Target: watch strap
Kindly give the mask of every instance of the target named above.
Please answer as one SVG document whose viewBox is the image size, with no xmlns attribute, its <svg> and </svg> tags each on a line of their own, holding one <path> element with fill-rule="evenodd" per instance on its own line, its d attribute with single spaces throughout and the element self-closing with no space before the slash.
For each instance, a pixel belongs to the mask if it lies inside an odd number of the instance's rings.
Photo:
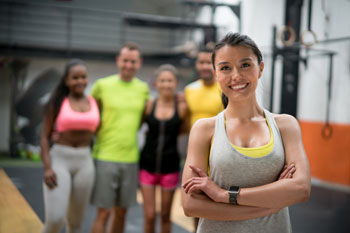
<svg viewBox="0 0 350 233">
<path fill-rule="evenodd" d="M 229 203 L 231 204 L 238 205 L 237 200 L 238 195 L 240 191 L 240 187 L 238 186 L 231 186 L 228 191 L 229 195 Z"/>
</svg>

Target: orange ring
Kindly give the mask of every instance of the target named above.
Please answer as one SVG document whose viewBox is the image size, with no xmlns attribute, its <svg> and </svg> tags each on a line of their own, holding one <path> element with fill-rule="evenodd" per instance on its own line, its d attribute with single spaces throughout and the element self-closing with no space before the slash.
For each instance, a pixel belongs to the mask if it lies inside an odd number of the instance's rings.
<svg viewBox="0 0 350 233">
<path fill-rule="evenodd" d="M 332 126 L 328 123 L 324 123 L 326 124 L 322 127 L 321 133 L 324 138 L 327 139 L 331 138 L 332 134 L 333 134 L 333 130 Z"/>
<path fill-rule="evenodd" d="M 300 34 L 300 40 L 301 44 L 303 44 L 306 48 L 310 48 L 311 47 L 315 44 L 317 43 L 317 37 L 315 32 L 311 30 L 306 30 L 301 33 Z M 309 33 L 308 32 L 312 35 L 314 40 L 310 43 L 306 43 L 304 40 L 305 34 Z"/>
<path fill-rule="evenodd" d="M 294 29 L 290 26 L 283 26 L 279 31 L 279 38 L 283 44 L 284 46 L 289 47 L 293 45 L 296 39 L 296 34 Z M 285 40 L 284 38 L 284 34 L 285 32 L 289 32 L 290 36 L 289 36 L 288 40 Z"/>
</svg>

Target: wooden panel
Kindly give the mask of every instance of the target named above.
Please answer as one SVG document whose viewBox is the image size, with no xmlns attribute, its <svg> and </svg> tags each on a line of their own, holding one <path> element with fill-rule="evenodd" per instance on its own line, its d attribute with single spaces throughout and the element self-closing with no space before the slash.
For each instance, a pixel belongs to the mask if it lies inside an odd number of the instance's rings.
<svg viewBox="0 0 350 233">
<path fill-rule="evenodd" d="M 42 231 L 43 225 L 39 218 L 6 174 L 3 169 L 0 169 L 0 229 L 0 233 L 5 233 L 9 232 L 14 233 L 37 233 Z"/>
</svg>

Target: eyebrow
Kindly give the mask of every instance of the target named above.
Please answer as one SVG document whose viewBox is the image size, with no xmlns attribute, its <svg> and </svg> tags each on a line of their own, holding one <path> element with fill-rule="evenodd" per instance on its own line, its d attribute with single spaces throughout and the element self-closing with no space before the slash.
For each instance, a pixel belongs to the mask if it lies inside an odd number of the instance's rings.
<svg viewBox="0 0 350 233">
<path fill-rule="evenodd" d="M 217 64 L 218 66 L 221 65 L 225 64 L 229 64 L 229 62 L 223 61 L 225 62 L 221 62 Z"/>
<path fill-rule="evenodd" d="M 248 61 L 252 61 L 252 59 L 250 58 L 245 58 L 239 61 L 241 62 Z"/>
<path fill-rule="evenodd" d="M 239 61 L 240 63 L 243 62 L 248 61 L 252 61 L 252 59 L 250 58 L 244 58 Z M 220 62 L 216 65 L 220 66 L 219 65 L 229 64 L 229 62 L 225 61 L 221 62 Z"/>
</svg>

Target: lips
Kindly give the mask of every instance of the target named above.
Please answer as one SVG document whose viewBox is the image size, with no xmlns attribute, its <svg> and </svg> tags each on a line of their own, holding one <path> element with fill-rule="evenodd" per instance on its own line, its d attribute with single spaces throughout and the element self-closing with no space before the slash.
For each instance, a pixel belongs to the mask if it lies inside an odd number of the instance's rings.
<svg viewBox="0 0 350 233">
<path fill-rule="evenodd" d="M 246 84 L 238 84 L 229 86 L 229 88 L 235 91 L 239 91 L 245 89 L 248 85 L 248 83 L 244 83 Z"/>
</svg>

